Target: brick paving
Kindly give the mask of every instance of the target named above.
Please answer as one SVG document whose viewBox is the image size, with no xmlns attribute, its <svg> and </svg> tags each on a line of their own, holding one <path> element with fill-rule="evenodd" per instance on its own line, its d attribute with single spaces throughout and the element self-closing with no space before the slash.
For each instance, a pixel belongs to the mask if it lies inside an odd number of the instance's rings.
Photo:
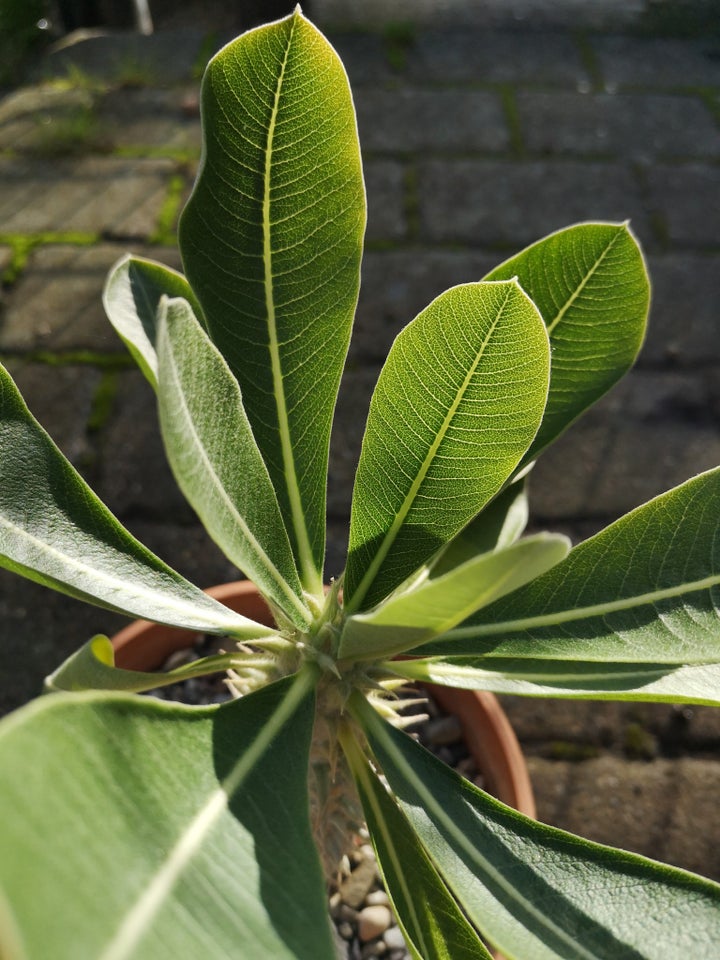
<svg viewBox="0 0 720 960">
<path fill-rule="evenodd" d="M 364 284 L 331 458 L 329 574 L 341 568 L 352 478 L 362 431 L 362 415 L 386 350 L 401 327 L 448 285 L 481 277 L 500 260 L 550 231 L 580 219 L 629 219 L 647 253 L 654 289 L 649 335 L 635 372 L 541 458 L 533 479 L 534 521 L 584 538 L 633 506 L 720 460 L 720 41 L 536 29 L 493 30 L 422 27 L 401 37 L 375 29 L 332 34 L 353 83 L 367 174 L 369 218 Z M 198 64 L 207 44 L 201 31 L 184 29 L 152 36 L 98 38 L 69 46 L 35 67 L 35 80 L 0 99 L 0 356 L 17 378 L 29 405 L 63 450 L 134 533 L 201 586 L 233 577 L 234 571 L 203 533 L 164 462 L 151 392 L 103 317 L 100 296 L 106 269 L 128 249 L 179 266 L 173 226 L 199 160 L 200 125 L 192 104 Z M 720 877 L 720 827 L 715 809 L 720 782 L 720 713 L 709 708 L 506 700 L 506 706 L 526 749 L 543 819 Z M 0 711 L 10 710 L 37 693 L 43 674 L 95 631 L 113 631 L 123 620 L 0 572 Z"/>
</svg>

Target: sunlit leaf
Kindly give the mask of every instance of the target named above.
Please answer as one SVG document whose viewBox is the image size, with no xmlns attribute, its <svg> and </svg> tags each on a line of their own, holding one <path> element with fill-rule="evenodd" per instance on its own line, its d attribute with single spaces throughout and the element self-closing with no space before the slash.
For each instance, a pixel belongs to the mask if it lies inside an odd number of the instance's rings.
<svg viewBox="0 0 720 960">
<path fill-rule="evenodd" d="M 297 10 L 291 17 L 246 33 L 221 50 L 209 64 L 201 87 L 205 153 L 199 177 L 179 224 L 179 241 L 187 276 L 200 301 L 211 335 L 239 381 L 250 423 L 276 489 L 305 588 L 321 594 L 325 528 L 325 493 L 330 427 L 358 295 L 360 260 L 365 221 L 365 200 L 355 116 L 347 78 L 341 62 L 324 37 Z"/>
<path fill-rule="evenodd" d="M 364 611 L 383 599 L 459 531 L 499 492 L 533 440 L 542 416 L 550 373 L 547 332 L 534 305 L 515 282 L 466 284 L 443 293 L 397 337 L 383 369 L 372 400 L 353 495 L 348 563 L 345 581 L 346 608 L 351 612 Z"/>
</svg>

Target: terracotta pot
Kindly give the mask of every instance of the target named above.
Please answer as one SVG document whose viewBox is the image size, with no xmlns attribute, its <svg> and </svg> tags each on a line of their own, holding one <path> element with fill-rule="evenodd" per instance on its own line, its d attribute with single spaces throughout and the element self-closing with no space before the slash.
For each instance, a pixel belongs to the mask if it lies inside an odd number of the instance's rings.
<svg viewBox="0 0 720 960">
<path fill-rule="evenodd" d="M 496 697 L 488 692 L 462 690 L 428 684 L 429 691 L 442 709 L 460 719 L 467 745 L 484 777 L 488 791 L 505 803 L 531 817 L 535 817 L 535 804 L 525 760 L 514 732 Z M 121 668 L 147 671 L 158 669 L 172 653 L 192 645 L 196 635 L 189 631 L 139 620 L 127 626 L 112 638 L 117 664 Z M 270 612 L 265 602 L 250 581 L 239 581 L 210 588 L 207 593 L 233 610 L 262 623 L 272 623 Z"/>
</svg>

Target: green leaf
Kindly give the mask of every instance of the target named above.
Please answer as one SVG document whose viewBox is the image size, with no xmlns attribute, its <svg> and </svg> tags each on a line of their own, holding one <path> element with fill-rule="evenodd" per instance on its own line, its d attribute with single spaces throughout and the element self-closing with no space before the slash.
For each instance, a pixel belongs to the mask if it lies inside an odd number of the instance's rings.
<svg viewBox="0 0 720 960">
<path fill-rule="evenodd" d="M 430 568 L 429 575 L 433 578 L 443 575 L 481 553 L 509 546 L 520 537 L 527 524 L 528 516 L 528 503 L 525 477 L 509 485 L 461 531 L 453 539 Z"/>
<path fill-rule="evenodd" d="M 220 654 L 195 660 L 168 671 L 160 672 L 146 672 L 116 668 L 112 642 L 105 635 L 97 635 L 73 654 L 45 680 L 45 691 L 50 692 L 66 691 L 71 692 L 91 690 L 109 690 L 131 692 L 140 692 L 225 670 L 241 665 L 244 657 L 241 653 Z"/>
<path fill-rule="evenodd" d="M 185 300 L 164 300 L 161 305 L 158 334 L 159 384 L 158 395 L 161 430 L 168 458 L 179 486 L 220 548 L 297 627 L 307 630 L 312 616 L 302 599 L 302 589 L 275 492 L 246 415 L 238 385 L 223 358 L 198 323 Z"/>
<path fill-rule="evenodd" d="M 492 960 L 491 956 L 459 908 L 409 824 L 351 737 L 345 736 L 342 740 L 356 783 L 381 872 L 394 912 L 414 960 Z"/>
<path fill-rule="evenodd" d="M 194 191 L 180 220 L 179 241 L 188 278 L 201 303 L 211 335 L 239 381 L 250 423 L 274 484 L 305 588 L 321 596 L 325 529 L 325 494 L 330 428 L 357 300 L 365 213 L 365 199 L 355 115 L 345 70 L 332 47 L 298 10 L 291 17 L 247 33 L 224 48 L 210 62 L 202 86 L 204 161 Z"/>
<path fill-rule="evenodd" d="M 490 657 L 435 657 L 399 662 L 395 661 L 380 665 L 409 679 L 459 688 L 488 690 L 495 693 L 530 696 L 622 701 L 642 701 L 720 705 L 720 663 L 686 665 L 654 663 L 604 663 L 579 660 L 514 659 Z"/>
<path fill-rule="evenodd" d="M 549 355 L 546 329 L 534 305 L 516 282 L 462 284 L 441 295 L 398 335 L 381 373 L 371 404 L 353 495 L 348 565 L 344 584 L 346 609 L 351 613 L 370 608 L 385 597 L 453 537 L 499 492 L 531 443 L 542 417 L 549 379 Z"/>
<path fill-rule="evenodd" d="M 594 537 L 575 547 L 565 560 L 533 582 L 473 615 L 463 624 L 422 651 L 426 654 L 437 653 L 444 657 L 460 655 L 624 663 L 685 665 L 720 662 L 720 467 L 692 479 L 631 512 Z"/>
<path fill-rule="evenodd" d="M 189 583 L 139 543 L 104 506 L 31 415 L 9 374 L 0 366 L 0 565 L 42 584 L 109 609 L 189 629 L 248 638 L 269 635 L 273 631 L 231 611 Z"/>
<path fill-rule="evenodd" d="M 157 389 L 157 360 L 156 349 L 157 327 L 157 310 L 162 296 L 181 297 L 188 301 L 197 318 L 202 316 L 199 305 L 186 279 L 180 273 L 151 260 L 126 255 L 117 262 L 110 272 L 103 293 L 103 303 L 107 316 L 153 388 Z"/>
<path fill-rule="evenodd" d="M 562 560 L 570 548 L 570 542 L 565 536 L 544 533 L 518 541 L 505 549 L 484 553 L 454 568 L 448 573 L 413 586 L 406 592 L 399 592 L 370 613 L 347 618 L 340 642 L 338 657 L 343 658 L 389 656 L 422 644 L 450 630 L 475 611 L 533 579 Z"/>
<path fill-rule="evenodd" d="M 301 673 L 223 707 L 194 708 L 120 694 L 59 694 L 40 699 L 0 724 L 0 763 L 5 775 L 0 807 L 0 885 L 29 960 L 170 960 L 192 957 L 222 960 L 232 957 L 259 957 L 275 960 L 332 960 L 334 955 L 328 922 L 325 886 L 309 825 L 307 768 L 313 721 L 313 673 Z"/>
<path fill-rule="evenodd" d="M 543 423 L 523 462 L 528 463 L 627 372 L 633 363 L 642 343 L 649 305 L 650 288 L 642 253 L 627 224 L 587 223 L 567 228 L 544 238 L 493 270 L 486 279 L 497 280 L 516 278 L 537 306 L 548 328 L 553 352 L 550 391 Z"/>
<path fill-rule="evenodd" d="M 440 873 L 481 934 L 509 958 L 541 960 L 615 960 L 713 958 L 720 938 L 720 885 L 648 859 L 591 842 L 531 820 L 488 796 L 450 769 L 409 738 L 381 720 L 363 698 L 357 696 L 352 705 L 394 795 Z"/>
</svg>

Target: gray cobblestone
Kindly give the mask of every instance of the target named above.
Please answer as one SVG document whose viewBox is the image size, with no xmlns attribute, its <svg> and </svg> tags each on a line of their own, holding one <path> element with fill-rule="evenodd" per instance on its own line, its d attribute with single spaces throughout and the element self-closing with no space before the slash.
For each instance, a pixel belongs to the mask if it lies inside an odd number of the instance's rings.
<svg viewBox="0 0 720 960">
<path fill-rule="evenodd" d="M 364 85 L 375 85 L 394 80 L 397 75 L 391 68 L 387 59 L 384 39 L 377 34 L 356 33 L 333 35 L 331 41 L 342 60 L 348 75 L 353 90 Z"/>
<path fill-rule="evenodd" d="M 126 252 L 126 246 L 102 244 L 94 246 L 49 245 L 37 248 L 31 255 L 25 272 L 8 296 L 0 331 L 0 350 L 11 351 L 49 350 L 54 351 L 83 350 L 107 352 L 125 352 L 125 347 L 105 316 L 101 300 L 101 294 L 109 268 Z M 179 266 L 179 256 L 175 250 L 167 248 L 157 249 L 137 248 L 133 252 L 160 260 L 170 266 Z"/>
<path fill-rule="evenodd" d="M 517 99 L 522 131 L 527 148 L 532 152 L 550 154 L 602 154 L 646 160 L 657 158 L 720 157 L 720 131 L 707 108 L 699 99 L 686 96 L 643 96 L 631 94 L 608 94 L 579 96 L 575 94 L 520 92 Z"/>
<path fill-rule="evenodd" d="M 720 297 L 720 254 L 695 255 L 678 253 L 649 258 L 649 270 L 653 287 L 653 294 L 647 341 L 640 356 L 640 363 L 671 363 L 687 367 L 695 364 L 720 363 L 719 311 Z"/>
<path fill-rule="evenodd" d="M 522 34 L 497 31 L 448 31 L 423 31 L 414 44 L 407 71 L 409 77 L 417 82 L 462 83 L 474 82 L 489 83 L 524 83 L 572 86 L 588 84 L 590 79 L 582 63 L 578 49 L 568 33 L 544 33 L 541 38 L 531 33 Z"/>
<path fill-rule="evenodd" d="M 501 261 L 504 257 L 480 252 L 448 251 L 423 249 L 374 252 L 367 252 L 363 262 L 363 279 L 351 346 L 350 358 L 354 363 L 366 362 L 381 363 L 385 358 L 395 337 L 411 320 L 435 298 L 451 286 L 480 280 Z"/>
<path fill-rule="evenodd" d="M 92 111 L 94 99 L 87 89 L 58 87 L 49 85 L 23 88 L 11 93 L 0 102 L 0 150 L 41 150 L 52 134 L 52 125 L 75 116 L 81 111 Z"/>
<path fill-rule="evenodd" d="M 404 152 L 413 151 L 464 151 L 499 152 L 509 148 L 510 140 L 500 100 L 496 94 L 482 91 L 428 90 L 404 88 L 393 90 L 372 89 L 357 91 L 356 102 L 361 143 L 366 151 Z"/>
<path fill-rule="evenodd" d="M 402 164 L 388 160 L 374 160 L 366 163 L 364 168 L 368 203 L 368 221 L 366 237 L 368 241 L 405 239 L 407 231 L 405 204 L 405 171 Z"/>
<path fill-rule="evenodd" d="M 87 432 L 87 425 L 91 414 L 94 396 L 100 382 L 101 374 L 97 369 L 86 365 L 52 365 L 31 363 L 21 360 L 8 360 L 6 366 L 34 417 L 44 426 L 65 455 L 81 473 L 86 474 L 93 457 L 93 453 Z"/>
<path fill-rule="evenodd" d="M 582 763 L 555 762 L 535 757 L 529 758 L 530 772 L 536 794 L 539 819 L 601 843 L 616 844 L 621 836 L 623 846 L 627 849 L 720 879 L 720 821 L 717 816 L 717 794 L 720 787 L 720 765 L 712 761 L 683 758 L 676 761 L 659 760 L 649 763 L 632 763 L 605 756 Z"/>
<path fill-rule="evenodd" d="M 630 218 L 636 232 L 645 243 L 652 238 L 641 195 L 631 170 L 620 164 L 583 163 L 570 161 L 559 163 L 535 162 L 529 163 L 474 160 L 430 161 L 419 166 L 418 183 L 422 234 L 436 241 L 462 242 L 475 246 L 486 244 L 520 248 L 554 230 L 575 222 L 591 219 L 621 221 Z"/>
<path fill-rule="evenodd" d="M 720 430 L 715 395 L 716 370 L 708 369 L 705 374 L 655 373 L 635 369 L 539 458 L 531 480 L 532 506 L 537 515 L 546 518 L 597 516 L 613 519 L 692 476 L 720 464 Z"/>
<path fill-rule="evenodd" d="M 662 217 L 667 226 L 668 240 L 680 244 L 717 246 L 720 241 L 718 226 L 720 222 L 720 167 L 698 164 L 694 165 L 654 166 L 647 171 L 651 200 L 654 208 Z"/>
<path fill-rule="evenodd" d="M 642 38 L 623 36 L 600 36 L 590 39 L 605 82 L 612 87 L 642 87 L 654 90 L 705 87 L 720 88 L 720 61 L 717 56 L 717 44 L 711 39 L 678 40 L 667 38 Z"/>
<path fill-rule="evenodd" d="M 153 147 L 163 150 L 187 150 L 199 153 L 201 145 L 201 129 L 196 86 L 175 88 L 165 90 L 140 88 L 136 90 L 123 88 L 111 91 L 100 102 L 98 110 L 98 120 L 112 147 Z"/>
<path fill-rule="evenodd" d="M 118 386 L 111 413 L 98 439 L 100 473 L 94 489 L 112 511 L 125 521 L 130 517 L 153 518 L 165 523 L 192 524 L 196 518 L 177 486 L 164 454 L 157 415 L 155 396 L 152 389 L 140 372 L 131 370 L 118 375 Z"/>
<path fill-rule="evenodd" d="M 132 160 L 107 157 L 84 157 L 76 160 L 34 161 L 0 158 L 0 232 L 79 231 L 131 237 L 147 237 L 152 234 L 167 191 L 167 180 L 176 168 L 171 161 L 163 159 Z"/>
</svg>

